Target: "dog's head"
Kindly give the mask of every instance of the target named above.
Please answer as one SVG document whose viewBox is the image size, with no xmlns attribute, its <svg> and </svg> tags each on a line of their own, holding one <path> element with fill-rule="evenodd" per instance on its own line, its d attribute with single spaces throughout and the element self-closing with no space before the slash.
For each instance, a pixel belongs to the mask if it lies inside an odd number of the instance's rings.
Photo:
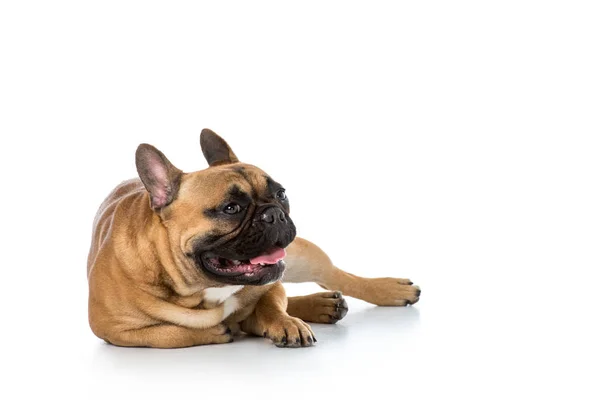
<svg viewBox="0 0 600 400">
<path fill-rule="evenodd" d="M 197 172 L 185 173 L 173 166 L 163 153 L 148 144 L 139 145 L 136 154 L 136 164 L 139 176 L 149 194 L 150 206 L 159 216 L 168 233 L 171 248 L 193 263 L 197 269 L 210 279 L 221 283 L 247 285 L 263 285 L 280 279 L 284 270 L 285 247 L 292 242 L 296 234 L 296 229 L 289 215 L 289 202 L 283 187 L 263 171 L 252 165 L 240 163 L 228 144 L 211 130 L 206 129 L 201 132 L 200 141 L 202 151 L 210 167 Z"/>
</svg>

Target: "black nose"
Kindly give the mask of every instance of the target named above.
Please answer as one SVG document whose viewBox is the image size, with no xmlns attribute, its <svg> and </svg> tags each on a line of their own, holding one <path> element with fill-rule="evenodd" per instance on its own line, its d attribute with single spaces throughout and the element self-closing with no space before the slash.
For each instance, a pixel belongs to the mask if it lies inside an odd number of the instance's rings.
<svg viewBox="0 0 600 400">
<path fill-rule="evenodd" d="M 280 223 L 286 223 L 285 213 L 280 208 L 276 207 L 268 207 L 261 215 L 261 221 L 271 224 Z"/>
</svg>

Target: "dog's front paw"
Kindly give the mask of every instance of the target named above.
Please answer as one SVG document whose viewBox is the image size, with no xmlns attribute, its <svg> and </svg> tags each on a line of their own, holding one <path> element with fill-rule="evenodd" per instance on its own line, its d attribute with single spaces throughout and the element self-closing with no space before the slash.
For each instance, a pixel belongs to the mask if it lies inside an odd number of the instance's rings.
<svg viewBox="0 0 600 400">
<path fill-rule="evenodd" d="M 325 292 L 302 296 L 288 298 L 288 307 L 287 311 L 289 315 L 297 317 L 307 322 L 334 324 L 345 317 L 348 311 L 348 306 L 340 290 L 334 292 Z"/>
<path fill-rule="evenodd" d="M 316 315 L 317 319 L 315 322 L 334 324 L 345 317 L 348 311 L 348 306 L 346 301 L 340 291 L 336 291 L 334 292 L 330 292 L 318 293 L 313 295 L 313 308 L 312 312 Z"/>
<path fill-rule="evenodd" d="M 278 347 L 296 348 L 301 347 L 310 347 L 317 341 L 310 326 L 300 319 L 286 315 L 279 318 L 267 325 L 264 329 L 263 336 L 272 340 L 273 343 Z"/>
<path fill-rule="evenodd" d="M 419 301 L 421 292 L 420 288 L 407 279 L 395 278 L 372 278 L 366 280 L 365 291 L 363 300 L 382 306 L 405 306 L 414 304 Z"/>
</svg>

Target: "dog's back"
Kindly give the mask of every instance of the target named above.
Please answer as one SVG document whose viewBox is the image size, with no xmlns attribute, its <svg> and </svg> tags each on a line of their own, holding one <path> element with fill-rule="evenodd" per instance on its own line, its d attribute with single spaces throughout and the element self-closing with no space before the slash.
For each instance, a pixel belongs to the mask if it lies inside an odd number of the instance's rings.
<svg viewBox="0 0 600 400">
<path fill-rule="evenodd" d="M 88 257 L 87 268 L 88 279 L 91 271 L 100 250 L 112 231 L 115 223 L 115 212 L 120 205 L 123 206 L 134 197 L 145 196 L 145 190 L 141 181 L 138 178 L 125 181 L 118 185 L 108 196 L 101 205 L 94 219 L 92 241 Z"/>
</svg>

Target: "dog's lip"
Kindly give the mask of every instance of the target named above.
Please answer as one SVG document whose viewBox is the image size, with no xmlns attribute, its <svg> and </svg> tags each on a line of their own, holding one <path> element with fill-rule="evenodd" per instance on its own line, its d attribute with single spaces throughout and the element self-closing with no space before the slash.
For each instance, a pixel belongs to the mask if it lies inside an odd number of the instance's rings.
<svg viewBox="0 0 600 400">
<path fill-rule="evenodd" d="M 283 261 L 280 259 L 273 263 L 254 263 L 250 262 L 250 259 L 238 260 L 233 260 L 210 253 L 206 253 L 201 256 L 201 262 L 203 267 L 210 272 L 224 277 L 253 276 L 257 275 L 266 269 L 279 266 L 283 266 Z"/>
</svg>

